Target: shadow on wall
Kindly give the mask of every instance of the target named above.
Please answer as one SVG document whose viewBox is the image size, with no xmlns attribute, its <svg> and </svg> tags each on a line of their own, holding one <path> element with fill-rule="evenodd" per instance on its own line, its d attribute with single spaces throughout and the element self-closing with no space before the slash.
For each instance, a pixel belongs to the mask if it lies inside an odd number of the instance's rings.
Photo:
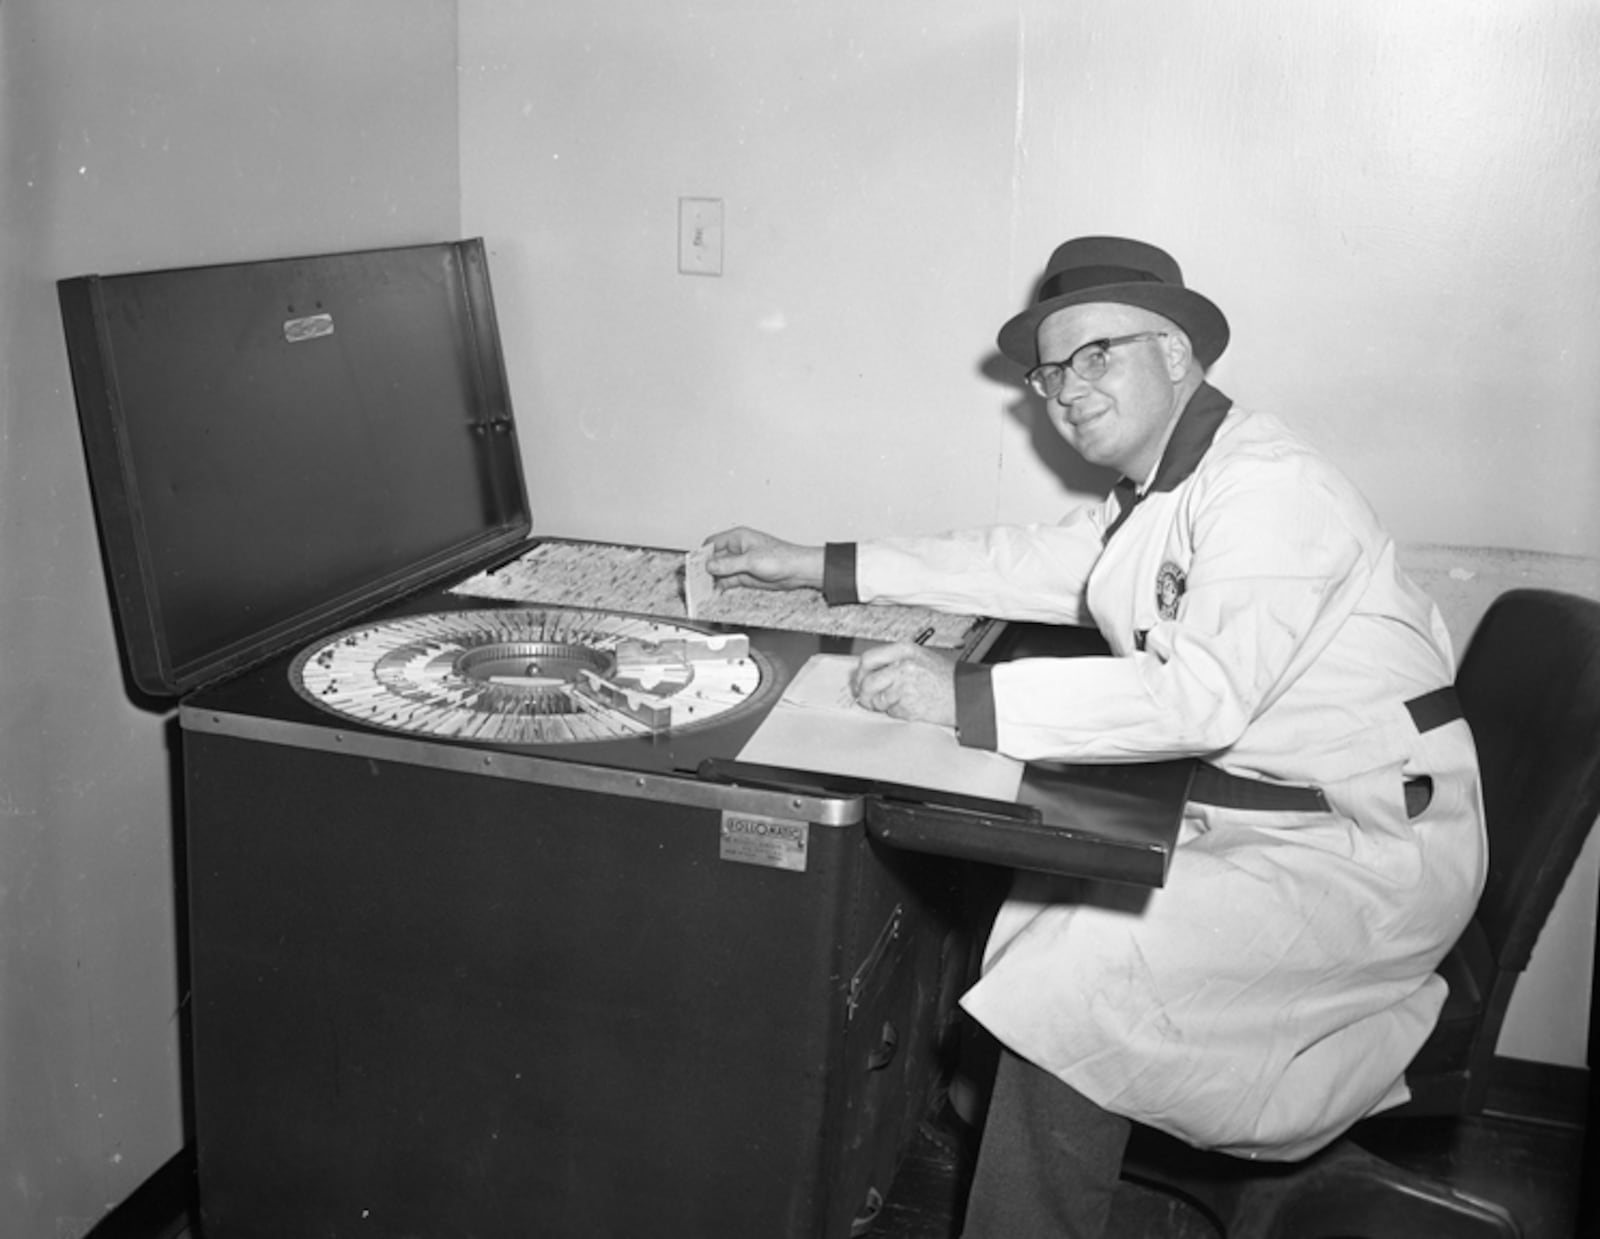
<svg viewBox="0 0 1600 1239">
<path fill-rule="evenodd" d="M 993 351 L 979 366 L 979 373 L 989 381 L 1011 390 L 1004 412 L 1027 431 L 1031 450 L 1069 493 L 1099 495 L 1109 492 L 1117 477 L 1114 471 L 1090 464 L 1065 442 L 1050 422 L 1043 401 L 1025 386 L 1016 363 Z"/>
</svg>

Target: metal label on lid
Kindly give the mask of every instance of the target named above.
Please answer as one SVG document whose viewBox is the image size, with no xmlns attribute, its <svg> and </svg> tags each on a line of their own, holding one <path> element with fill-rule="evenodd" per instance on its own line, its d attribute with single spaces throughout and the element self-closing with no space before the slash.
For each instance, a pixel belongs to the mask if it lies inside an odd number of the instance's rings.
<svg viewBox="0 0 1600 1239">
<path fill-rule="evenodd" d="M 283 325 L 283 333 L 286 341 L 291 344 L 332 335 L 335 330 L 331 314 L 323 313 L 314 315 L 286 320 Z"/>
<path fill-rule="evenodd" d="M 720 856 L 722 860 L 801 872 L 806 871 L 809 824 L 803 821 L 725 810 L 721 814 Z"/>
</svg>

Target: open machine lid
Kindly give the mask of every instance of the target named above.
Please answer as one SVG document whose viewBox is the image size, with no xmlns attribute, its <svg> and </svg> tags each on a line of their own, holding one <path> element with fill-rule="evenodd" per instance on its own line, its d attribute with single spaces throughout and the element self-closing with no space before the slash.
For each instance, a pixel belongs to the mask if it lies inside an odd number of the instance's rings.
<svg viewBox="0 0 1600 1239">
<path fill-rule="evenodd" d="M 61 280 L 58 292 L 100 532 L 131 676 L 141 691 L 160 696 L 177 694 L 293 647 L 330 626 L 523 541 L 529 529 L 528 507 L 483 245 L 474 241 Z"/>
</svg>

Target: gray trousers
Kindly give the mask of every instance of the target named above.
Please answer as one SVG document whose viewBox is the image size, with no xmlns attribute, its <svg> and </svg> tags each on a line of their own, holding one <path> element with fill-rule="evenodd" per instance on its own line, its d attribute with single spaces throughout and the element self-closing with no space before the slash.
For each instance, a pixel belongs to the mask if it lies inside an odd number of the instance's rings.
<svg viewBox="0 0 1600 1239">
<path fill-rule="evenodd" d="M 1052 1075 L 1002 1048 L 970 1191 L 962 1239 L 1103 1239 L 1130 1129 L 1130 1121 L 1102 1109 Z"/>
</svg>

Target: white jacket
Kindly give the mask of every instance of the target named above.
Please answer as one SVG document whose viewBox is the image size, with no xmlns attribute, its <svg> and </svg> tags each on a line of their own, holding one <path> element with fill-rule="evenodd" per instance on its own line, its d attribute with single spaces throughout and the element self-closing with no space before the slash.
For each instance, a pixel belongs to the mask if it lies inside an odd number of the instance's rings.
<svg viewBox="0 0 1600 1239">
<path fill-rule="evenodd" d="M 1165 887 L 1155 892 L 1021 875 L 990 936 L 983 975 L 962 1003 L 1003 1042 L 1105 1107 L 1198 1144 L 1248 1156 L 1300 1158 L 1364 1115 L 1405 1099 L 1402 1071 L 1433 1025 L 1445 992 L 1433 969 L 1467 921 L 1482 885 L 1486 852 L 1475 753 L 1462 720 L 1420 734 L 1404 703 L 1453 679 L 1450 640 L 1435 607 L 1397 568 L 1393 543 L 1345 477 L 1272 417 L 1240 411 L 1205 385 L 1182 414 L 1148 490 L 1108 539 L 1131 489 L 1049 524 L 863 543 L 855 549 L 855 590 L 862 600 L 916 603 L 1017 619 L 1096 624 L 1114 657 L 1018 660 L 990 671 L 995 747 L 1015 757 L 1117 762 L 1200 754 L 1231 773 L 1323 788 L 1332 812 L 1279 814 L 1190 806 Z M 1404 780 L 1431 775 L 1433 800 L 1416 820 L 1406 816 Z"/>
</svg>

